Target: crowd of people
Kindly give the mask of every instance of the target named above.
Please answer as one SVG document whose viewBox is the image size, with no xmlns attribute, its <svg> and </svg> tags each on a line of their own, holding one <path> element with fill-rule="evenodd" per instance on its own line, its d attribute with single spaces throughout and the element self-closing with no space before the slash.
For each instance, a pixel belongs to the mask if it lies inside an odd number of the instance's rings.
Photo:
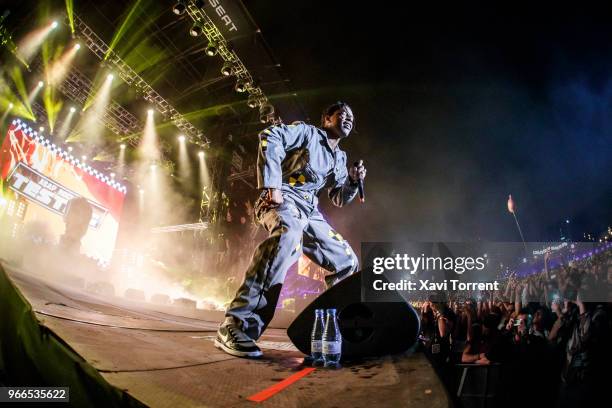
<svg viewBox="0 0 612 408">
<path fill-rule="evenodd" d="M 499 376 L 491 388 L 497 396 L 494 404 L 487 406 L 516 406 L 558 407 L 597 406 L 607 398 L 605 385 L 611 361 L 611 305 L 608 301 L 612 284 L 612 250 L 606 250 L 588 258 L 566 262 L 549 269 L 549 254 L 545 256 L 544 271 L 521 279 L 511 275 L 500 291 L 481 293 L 476 297 L 442 302 L 433 300 L 419 303 L 422 321 L 421 339 L 425 350 L 452 395 L 456 395 L 459 376 L 465 364 L 498 367 Z"/>
</svg>

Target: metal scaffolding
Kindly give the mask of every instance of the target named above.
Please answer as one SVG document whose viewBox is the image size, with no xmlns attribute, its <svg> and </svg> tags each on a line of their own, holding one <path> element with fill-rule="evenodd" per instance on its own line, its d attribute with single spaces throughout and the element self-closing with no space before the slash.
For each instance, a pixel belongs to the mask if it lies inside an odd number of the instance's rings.
<svg viewBox="0 0 612 408">
<path fill-rule="evenodd" d="M 138 143 L 139 137 L 143 130 L 144 126 L 136 117 L 114 100 L 111 100 L 105 108 L 102 116 L 96 117 L 101 123 L 121 140 L 127 141 L 131 146 L 136 147 Z M 57 84 L 57 89 L 67 98 L 76 104 L 83 106 L 90 97 L 93 96 L 93 82 L 74 66 L 72 66 L 67 74 L 65 79 Z M 41 107 L 35 111 L 37 118 L 42 118 L 46 121 L 47 116 L 44 108 Z M 43 69 L 41 61 L 37 61 L 34 69 L 43 75 Z"/>
<path fill-rule="evenodd" d="M 135 147 L 138 143 L 138 136 L 143 130 L 143 124 L 132 114 L 115 101 L 113 99 L 105 109 L 103 115 L 99 119 L 109 130 Z M 93 83 L 76 68 L 72 67 L 65 80 L 58 85 L 58 89 L 67 97 L 73 101 L 83 106 L 92 93 Z"/>
<path fill-rule="evenodd" d="M 256 107 L 260 108 L 269 106 L 272 110 L 268 116 L 267 120 L 272 123 L 277 123 L 281 120 L 279 116 L 274 117 L 274 111 L 267 98 L 260 87 L 256 85 L 252 76 L 244 64 L 233 49 L 229 45 L 225 38 L 207 14 L 192 1 L 187 4 L 187 13 L 197 26 L 201 28 L 208 41 L 215 44 L 219 54 L 225 63 L 229 64 L 232 68 L 232 74 L 236 77 L 237 81 L 241 81 L 245 85 L 246 91 L 249 95 L 249 100 L 253 101 Z"/>
<path fill-rule="evenodd" d="M 181 114 L 165 99 L 158 93 L 135 71 L 124 61 L 88 26 L 81 19 L 77 14 L 74 14 L 74 21 L 75 31 L 84 44 L 102 61 L 109 66 L 129 85 L 134 87 L 138 92 L 142 94 L 144 99 L 153 105 L 158 112 L 166 119 L 170 119 L 182 132 L 190 142 L 204 147 L 209 144 L 209 140 L 204 136 L 203 132 L 192 124 Z"/>
</svg>

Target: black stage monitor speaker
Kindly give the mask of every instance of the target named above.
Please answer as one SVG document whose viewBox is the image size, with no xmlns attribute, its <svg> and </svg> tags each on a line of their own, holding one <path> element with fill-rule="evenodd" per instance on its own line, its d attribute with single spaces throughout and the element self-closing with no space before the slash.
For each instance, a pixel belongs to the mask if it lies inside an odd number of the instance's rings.
<svg viewBox="0 0 612 408">
<path fill-rule="evenodd" d="M 361 272 L 358 272 L 340 282 L 322 294 L 303 310 L 292 323 L 287 330 L 288 336 L 296 347 L 306 355 L 310 355 L 310 339 L 315 316 L 315 309 L 336 308 L 342 337 L 342 359 L 377 356 L 404 352 L 415 344 L 419 333 L 420 325 L 418 314 L 399 294 L 393 293 L 396 297 L 394 302 L 361 302 Z"/>
</svg>

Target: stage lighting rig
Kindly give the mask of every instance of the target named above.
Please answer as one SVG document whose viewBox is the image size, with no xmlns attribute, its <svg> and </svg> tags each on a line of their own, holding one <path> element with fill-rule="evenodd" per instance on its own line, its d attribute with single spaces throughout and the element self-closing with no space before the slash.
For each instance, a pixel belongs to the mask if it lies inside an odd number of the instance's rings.
<svg viewBox="0 0 612 408">
<path fill-rule="evenodd" d="M 247 106 L 250 108 L 254 109 L 255 108 L 259 105 L 259 101 L 256 95 L 252 94 L 248 97 L 247 104 Z"/>
<path fill-rule="evenodd" d="M 212 41 L 210 42 L 209 42 L 205 50 L 206 55 L 210 57 L 212 57 L 216 55 L 218 51 L 218 47 L 216 43 Z"/>
<path fill-rule="evenodd" d="M 224 63 L 221 69 L 221 74 L 225 76 L 236 76 L 236 81 L 235 88 L 236 92 L 243 93 L 248 91 L 253 98 L 250 103 L 247 101 L 248 106 L 255 108 L 266 104 L 268 100 L 263 91 L 255 81 L 253 77 L 239 57 L 230 43 L 224 37 L 213 21 L 202 8 L 204 7 L 204 2 L 190 1 L 185 3 L 187 7 L 186 11 L 192 20 L 194 25 L 202 29 L 202 33 L 209 42 L 214 42 L 217 47 L 217 54 L 223 59 Z M 281 120 L 273 116 L 265 120 Z"/>
<path fill-rule="evenodd" d="M 263 115 L 268 116 L 274 114 L 274 110 L 275 112 L 273 105 L 266 103 L 260 107 L 260 115 Z"/>
<path fill-rule="evenodd" d="M 173 13 L 177 15 L 181 15 L 185 13 L 186 9 L 185 1 L 178 1 L 178 2 L 173 8 Z"/>
<path fill-rule="evenodd" d="M 222 67 L 221 70 L 221 74 L 224 76 L 231 76 L 233 73 L 233 67 L 231 63 L 229 62 L 225 62 Z"/>
<path fill-rule="evenodd" d="M 189 32 L 189 34 L 193 37 L 197 37 L 203 34 L 203 30 L 202 27 L 198 23 L 194 23 Z"/>
<path fill-rule="evenodd" d="M 261 105 L 259 110 L 260 116 L 260 122 L 264 124 L 273 122 L 274 120 L 274 108 L 271 104 L 267 103 L 262 105 Z"/>
<path fill-rule="evenodd" d="M 168 119 L 183 133 L 192 141 L 199 141 L 202 143 L 209 143 L 201 130 L 197 128 L 190 122 L 173 106 L 163 97 L 113 50 L 88 26 L 84 22 L 75 12 L 74 17 L 75 30 L 86 46 L 102 61 L 106 61 L 106 63 L 124 82 L 135 90 L 145 100 L 155 106 L 156 111 L 162 115 L 164 119 Z M 138 143 L 139 136 L 133 136 L 126 139 L 130 144 L 134 145 Z M 188 7 L 192 7 L 190 2 Z"/>
<path fill-rule="evenodd" d="M 246 91 L 251 85 L 251 83 L 249 80 L 245 79 L 241 79 L 239 78 L 236 83 L 235 88 L 236 92 L 242 93 Z"/>
</svg>

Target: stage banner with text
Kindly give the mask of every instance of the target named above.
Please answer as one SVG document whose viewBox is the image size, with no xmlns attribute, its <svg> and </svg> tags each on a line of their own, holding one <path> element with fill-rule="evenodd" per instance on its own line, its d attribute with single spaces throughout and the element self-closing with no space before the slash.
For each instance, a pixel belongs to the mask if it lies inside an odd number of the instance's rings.
<svg viewBox="0 0 612 408">
<path fill-rule="evenodd" d="M 45 138 L 32 131 L 25 122 L 14 120 L 10 126 L 4 140 L 0 154 L 0 175 L 3 193 L 28 204 L 22 220 L 23 224 L 43 222 L 56 240 L 65 232 L 64 218 L 69 208 L 70 200 L 77 197 L 88 199 L 93 211 L 88 231 L 82 241 L 82 253 L 97 259 L 110 260 L 113 253 L 125 196 L 126 188 L 108 176 L 83 163 Z"/>
</svg>

